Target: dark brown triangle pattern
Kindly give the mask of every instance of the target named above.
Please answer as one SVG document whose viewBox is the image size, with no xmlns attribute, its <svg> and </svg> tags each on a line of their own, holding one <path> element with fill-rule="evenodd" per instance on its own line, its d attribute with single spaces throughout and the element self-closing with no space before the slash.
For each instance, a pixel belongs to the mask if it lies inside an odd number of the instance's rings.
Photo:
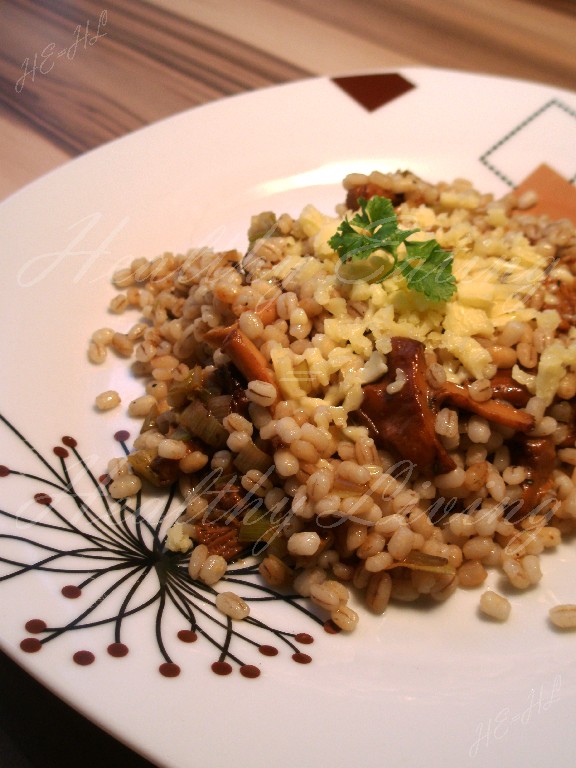
<svg viewBox="0 0 576 768">
<path fill-rule="evenodd" d="M 372 112 L 411 90 L 416 86 L 398 73 L 381 73 L 333 78 L 333 82 L 368 111 Z"/>
</svg>

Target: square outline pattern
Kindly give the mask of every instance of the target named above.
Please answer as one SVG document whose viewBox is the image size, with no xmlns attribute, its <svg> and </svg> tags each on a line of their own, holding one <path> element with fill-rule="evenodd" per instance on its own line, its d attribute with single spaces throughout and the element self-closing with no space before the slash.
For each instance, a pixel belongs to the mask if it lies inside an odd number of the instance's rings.
<svg viewBox="0 0 576 768">
<path fill-rule="evenodd" d="M 510 131 L 500 140 L 492 146 L 479 158 L 481 163 L 496 175 L 500 180 L 504 182 L 512 188 L 516 187 L 516 183 L 487 158 L 492 155 L 504 145 L 516 136 L 520 132 L 553 107 L 558 108 L 576 121 L 576 112 L 566 105 L 557 99 L 551 99 L 540 108 L 534 112 Z M 574 175 L 567 180 L 571 183 L 576 183 L 576 170 Z M 539 161 L 546 162 L 546 158 L 534 158 L 537 165 Z M 576 124 L 575 126 L 575 146 L 576 144 Z"/>
</svg>

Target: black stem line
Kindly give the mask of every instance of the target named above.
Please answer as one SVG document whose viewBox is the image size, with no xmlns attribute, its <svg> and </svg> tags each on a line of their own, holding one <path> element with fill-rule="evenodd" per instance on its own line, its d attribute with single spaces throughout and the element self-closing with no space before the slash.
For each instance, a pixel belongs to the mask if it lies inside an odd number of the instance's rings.
<svg viewBox="0 0 576 768">
<path fill-rule="evenodd" d="M 163 497 L 155 496 L 153 503 L 159 506 L 143 508 L 143 492 L 139 491 L 133 499 L 112 500 L 106 484 L 98 480 L 74 441 L 63 438 L 78 464 L 74 465 L 69 453 L 59 449 L 54 450 L 60 461 L 60 472 L 0 413 L 0 419 L 49 471 L 51 478 L 9 469 L 4 474 L 26 479 L 63 494 L 55 503 L 48 493 L 34 499 L 49 511 L 53 522 L 41 522 L 0 509 L 0 515 L 24 525 L 56 531 L 60 534 L 77 536 L 88 545 L 64 551 L 19 535 L 0 535 L 0 539 L 25 543 L 41 550 L 40 559 L 31 564 L 0 557 L 0 564 L 15 568 L 14 572 L 0 577 L 0 582 L 29 571 L 83 575 L 84 580 L 77 585 L 80 590 L 106 576 L 113 582 L 66 626 L 46 628 L 41 642 L 48 642 L 68 631 L 113 624 L 115 642 L 120 642 L 126 618 L 156 604 L 155 632 L 158 649 L 165 662 L 172 663 L 166 644 L 164 621 L 169 606 L 218 651 L 220 662 L 227 660 L 242 666 L 244 662 L 231 651 L 235 641 L 258 648 L 261 644 L 256 638 L 267 632 L 294 651 L 299 650 L 292 640 L 297 635 L 270 626 L 250 615 L 241 624 L 222 614 L 216 606 L 217 589 L 190 578 L 184 564 L 185 558 L 164 551 L 166 537 L 161 535 L 162 527 L 170 521 L 178 487 L 174 483 Z M 230 568 L 222 582 L 239 585 L 252 595 L 245 600 L 255 603 L 281 599 L 320 625 L 324 622 L 301 604 L 299 595 L 281 595 L 256 581 L 246 580 L 257 576 L 258 563 Z M 136 597 L 153 569 L 157 571 L 159 585 L 153 596 L 138 604 Z M 75 486 L 75 469 L 90 481 L 96 493 L 82 499 Z M 120 607 L 114 616 L 108 616 L 104 604 L 109 596 L 121 588 Z M 63 558 L 76 558 L 94 562 L 94 567 L 62 568 Z M 59 510 L 68 497 L 73 502 L 72 513 L 67 516 Z M 93 615 L 99 606 L 104 617 L 99 619 Z M 90 501 L 96 495 L 95 505 Z M 243 630 L 235 629 L 240 624 Z"/>
<path fill-rule="evenodd" d="M 29 442 L 20 431 L 0 413 L 0 419 L 8 428 L 36 457 L 49 471 L 52 475 L 58 479 L 60 483 L 65 484 L 64 480 L 53 467 L 40 453 L 33 445 L 30 441 Z"/>
<path fill-rule="evenodd" d="M 121 624 L 126 615 L 130 615 L 127 609 L 130 602 L 140 586 L 151 571 L 153 566 L 151 565 L 144 569 L 129 591 L 122 603 L 115 621 L 114 637 L 116 642 L 120 642 Z"/>
<path fill-rule="evenodd" d="M 102 490 L 101 484 L 95 476 L 89 466 L 85 461 L 75 445 L 71 450 L 76 457 L 85 473 L 91 481 L 93 486 L 97 491 L 106 511 L 112 520 L 111 510 L 106 495 Z M 62 460 L 63 470 L 67 478 L 69 478 L 68 471 L 63 458 Z M 73 482 L 70 482 L 70 487 L 74 488 Z"/>
<path fill-rule="evenodd" d="M 196 630 L 201 635 L 216 648 L 221 652 L 223 646 L 219 643 L 210 635 L 199 626 L 198 626 Z M 226 656 L 240 666 L 244 666 L 244 662 L 240 658 L 229 652 Z"/>
<path fill-rule="evenodd" d="M 133 543 L 120 540 L 112 536 L 107 536 L 106 531 L 102 531 L 96 523 L 97 518 L 92 518 L 82 512 L 83 519 L 99 532 L 102 536 L 95 536 L 89 532 L 83 531 L 75 525 L 61 513 L 57 509 L 52 503 L 43 505 L 52 512 L 56 518 L 60 520 L 70 532 L 74 533 L 93 543 L 99 542 L 103 545 L 112 546 L 116 545 L 121 547 Z"/>
<path fill-rule="evenodd" d="M 219 659 L 219 661 L 224 661 L 229 654 L 230 645 L 232 637 L 234 633 L 232 629 L 232 620 L 230 617 L 226 617 L 226 630 L 225 639 Z"/>
<path fill-rule="evenodd" d="M 228 618 L 226 624 L 222 621 L 220 621 L 213 615 L 205 610 L 199 605 L 195 605 L 196 610 L 216 625 L 226 632 L 227 637 L 229 632 L 233 636 L 258 648 L 261 644 L 236 630 L 233 629 Z M 230 639 L 224 645 L 214 643 L 222 653 L 226 647 L 226 652 L 229 658 L 232 658 L 239 663 L 242 663 L 229 652 Z M 262 629 L 274 632 L 272 628 L 260 622 L 257 625 Z M 174 602 L 173 594 L 176 587 L 167 587 L 170 591 L 173 602 Z M 204 602 L 208 603 L 212 608 L 216 609 L 214 604 L 204 599 Z M 180 594 L 181 599 L 186 599 Z M 201 633 L 206 636 L 205 632 Z"/>
<path fill-rule="evenodd" d="M 298 596 L 291 596 L 282 596 L 281 599 L 300 611 L 318 623 L 323 625 L 323 621 L 312 612 L 297 601 L 301 598 Z M 278 599 L 278 594 L 271 589 L 263 585 L 258 585 L 254 584 L 230 577 L 226 577 L 227 582 L 235 583 L 252 589 L 256 589 L 269 594 L 271 599 Z M 262 598 L 253 598 L 245 597 L 246 600 L 255 601 Z"/>
<path fill-rule="evenodd" d="M 84 624 L 81 623 L 83 619 L 91 614 L 101 604 L 105 601 L 107 597 L 111 594 L 133 575 L 140 570 L 140 566 L 132 569 L 129 573 L 125 574 L 103 593 L 99 598 L 67 625 L 55 631 L 53 635 L 46 639 L 46 642 L 67 631 L 75 629 L 81 629 L 109 623 L 115 621 L 116 617 L 114 617 Z M 155 598 L 150 601 L 154 602 Z"/>
<path fill-rule="evenodd" d="M 167 498 L 154 530 L 154 542 L 160 551 L 162 547 L 162 543 L 160 540 L 160 530 L 171 507 L 175 496 L 176 486 L 174 483 L 170 488 L 168 498 Z"/>
<path fill-rule="evenodd" d="M 180 588 L 190 596 L 204 603 L 212 605 L 213 601 L 209 600 L 202 592 L 206 592 L 213 598 L 218 594 L 213 588 L 198 581 L 194 581 L 190 580 L 177 570 L 176 570 L 171 573 L 173 579 L 177 582 Z"/>
<path fill-rule="evenodd" d="M 121 547 L 123 545 L 130 546 L 137 544 L 133 536 L 128 535 L 116 524 L 111 526 L 99 518 L 94 510 L 73 490 L 71 495 L 79 511 L 84 519 L 103 536 L 103 540 L 109 543 L 114 542 Z M 110 507 L 105 503 L 105 510 L 108 515 L 108 519 L 113 520 Z M 57 514 L 52 504 L 46 505 Z M 60 519 L 67 520 L 64 516 L 59 515 Z M 102 497 L 98 488 L 99 497 Z"/>
<path fill-rule="evenodd" d="M 118 500 L 123 513 L 130 511 L 135 521 L 136 534 L 141 546 L 149 551 L 142 534 L 142 525 L 145 528 L 152 538 L 153 546 L 156 552 L 156 534 L 154 528 L 146 518 L 141 515 L 141 491 L 139 491 L 136 497 L 136 503 L 133 509 L 129 506 L 126 499 Z"/>
<path fill-rule="evenodd" d="M 50 556 L 31 564 L 2 558 L 1 561 L 7 564 L 15 566 L 20 569 L 0 577 L 0 582 L 5 581 L 18 575 L 35 570 L 47 572 L 64 573 L 73 573 L 77 574 L 84 573 L 93 573 L 94 569 L 49 568 L 44 564 L 49 563 L 70 555 L 83 557 L 83 549 L 78 549 L 64 552 L 56 551 Z M 102 557 L 101 559 L 114 559 Z"/>
<path fill-rule="evenodd" d="M 203 595 L 194 591 L 191 584 L 183 582 L 181 578 L 178 578 L 178 585 L 182 593 L 188 594 L 197 600 L 207 605 L 216 610 L 214 601 L 209 600 Z M 203 615 L 207 618 L 212 621 L 223 629 L 227 626 L 222 622 L 218 621 L 216 617 L 204 609 L 201 605 L 195 604 L 195 608 Z M 209 587 L 208 588 L 213 596 L 217 595 L 216 591 Z M 176 585 L 172 586 L 175 590 Z"/>
<path fill-rule="evenodd" d="M 144 540 L 142 530 L 142 526 L 143 524 L 152 536 L 152 540 L 154 541 L 154 532 L 153 528 L 146 519 L 141 515 L 142 507 L 141 505 L 142 501 L 142 493 L 141 490 L 137 493 L 135 506 L 133 512 L 136 528 L 136 534 L 144 547 Z"/>
<path fill-rule="evenodd" d="M 159 650 L 166 662 L 172 663 L 172 660 L 168 654 L 166 649 L 162 635 L 162 620 L 164 611 L 166 604 L 166 589 L 161 587 L 159 604 L 156 615 L 155 630 L 156 638 Z"/>
<path fill-rule="evenodd" d="M 47 642 L 68 631 L 79 631 L 109 624 L 116 622 L 118 616 L 110 616 L 107 618 L 81 624 L 75 623 L 59 627 L 48 627 L 43 631 L 54 633 L 47 637 L 42 638 L 41 642 Z M 125 613 L 126 617 L 136 614 L 156 602 L 160 594 L 159 590 L 151 598 Z"/>
<path fill-rule="evenodd" d="M 105 568 L 102 568 L 92 572 L 90 576 L 82 582 L 77 585 L 80 590 L 86 587 L 86 586 L 95 582 L 100 578 L 113 572 L 125 570 L 131 567 L 138 569 L 138 570 L 142 568 L 142 564 L 124 560 L 126 561 L 119 562 Z"/>
<path fill-rule="evenodd" d="M 141 515 L 140 511 L 141 507 L 141 491 L 139 491 L 136 496 L 136 503 L 134 508 L 130 507 L 126 499 L 119 499 L 118 502 L 121 516 L 126 520 L 126 512 L 130 513 L 135 522 L 135 537 L 141 547 L 146 548 L 146 544 L 143 537 L 141 527 L 143 522 L 145 523 L 148 531 L 153 537 L 154 533 L 153 529 Z M 134 536 L 133 531 L 130 535 Z"/>
<path fill-rule="evenodd" d="M 115 539 L 118 544 L 122 543 L 129 545 L 136 543 L 132 532 L 127 529 L 120 528 L 112 513 L 106 494 L 102 490 L 101 485 L 75 446 L 70 447 L 83 471 L 90 480 L 102 503 L 108 519 L 112 523 L 112 527 L 100 520 L 94 511 L 76 491 L 75 487 L 70 475 L 66 457 L 60 457 L 60 462 L 65 480 L 65 487 L 60 489 L 71 497 L 85 520 L 101 533 L 108 534 L 108 541 L 114 540 L 114 533 L 118 533 L 121 539 Z M 100 524 L 104 527 L 104 532 Z"/>
<path fill-rule="evenodd" d="M 49 486 L 72 497 L 85 518 L 99 531 L 98 525 L 85 513 L 92 511 L 77 494 L 71 481 L 64 459 L 60 458 L 63 475 L 62 477 L 54 468 L 24 436 L 21 432 L 14 427 L 1 413 L 0 419 L 23 443 L 59 481 L 60 486 L 50 480 L 34 475 L 10 469 L 10 474 L 21 476 Z M 94 476 L 86 463 L 75 448 L 71 448 L 79 461 L 81 466 L 91 480 L 105 506 L 110 515 L 110 508 L 97 480 Z M 64 524 L 68 528 L 75 530 L 66 518 L 61 517 L 51 505 L 50 506 L 53 512 Z M 96 539 L 88 534 L 82 534 L 76 529 L 77 533 L 95 541 Z M 130 539 L 124 539 L 125 543 L 133 543 Z M 110 544 L 110 540 L 105 537 L 104 540 Z"/>
<path fill-rule="evenodd" d="M 63 533 L 73 533 L 81 537 L 90 541 L 94 544 L 99 544 L 103 547 L 109 547 L 112 542 L 108 539 L 92 535 L 73 527 L 67 519 L 56 511 L 49 505 L 42 505 L 55 514 L 58 519 L 63 521 L 64 525 L 57 525 L 54 523 L 44 523 L 40 520 L 35 520 L 31 518 L 20 515 L 16 515 L 3 509 L 0 509 L 0 515 L 11 520 L 15 520 L 20 523 L 25 523 L 36 528 L 48 528 L 55 531 L 60 531 Z M 123 546 L 124 542 L 119 541 L 115 542 L 118 546 Z"/>
<path fill-rule="evenodd" d="M 190 625 L 192 629 L 195 629 L 197 625 L 196 619 L 194 613 L 194 605 L 172 585 L 167 582 L 166 587 L 167 593 L 171 599 L 176 609 L 187 621 Z"/>
<path fill-rule="evenodd" d="M 118 557 L 126 557 L 127 553 L 126 549 L 115 549 L 107 547 L 103 545 L 97 545 L 100 543 L 89 542 L 94 546 L 90 547 L 85 547 L 68 550 L 63 550 L 26 537 L 13 534 L 0 534 L 0 539 L 6 539 L 19 541 L 27 545 L 31 545 L 38 548 L 54 552 L 59 552 L 63 555 L 70 554 L 76 554 L 83 551 L 88 552 L 98 552 L 102 553 L 100 557 L 103 559 L 109 559 L 108 555 L 115 555 Z M 132 553 L 135 556 L 141 556 L 141 552 L 136 551 Z M 57 528 L 57 530 L 68 532 L 63 529 Z M 9 562 L 7 559 L 5 562 Z"/>
<path fill-rule="evenodd" d="M 10 469 L 9 476 L 20 477 L 28 479 L 36 482 L 39 484 L 46 485 L 51 488 L 55 489 L 68 496 L 72 495 L 72 492 L 66 486 L 64 478 L 60 479 L 60 483 L 57 483 L 44 477 L 31 473 L 14 469 Z"/>
<path fill-rule="evenodd" d="M 289 638 L 294 637 L 294 633 L 289 633 L 269 626 L 264 624 L 259 620 L 249 616 L 245 620 L 249 624 L 268 631 L 278 638 L 278 639 L 286 644 L 292 651 L 297 652 L 300 650 Z"/>
<path fill-rule="evenodd" d="M 126 499 L 118 500 L 119 514 L 119 521 L 123 529 L 139 547 L 145 547 L 145 543 L 140 533 L 140 526 L 134 511 L 127 503 Z M 130 520 L 136 520 L 136 534 L 129 523 Z"/>
<path fill-rule="evenodd" d="M 28 524 L 36 528 L 45 528 L 59 531 L 65 533 L 72 533 L 85 538 L 85 534 L 81 531 L 72 529 L 65 520 L 66 525 L 62 526 L 51 523 L 46 523 L 39 520 L 37 521 L 33 519 L 24 517 L 20 515 L 16 515 L 5 510 L 0 510 L 0 515 L 19 522 Z M 97 536 L 92 536 L 93 543 L 108 547 L 107 546 L 111 543 L 107 540 Z"/>
<path fill-rule="evenodd" d="M 80 500 L 79 509 L 85 520 L 101 533 L 108 537 L 108 541 L 116 541 L 118 546 L 126 546 L 137 551 L 143 543 L 137 539 L 129 529 L 118 525 L 108 507 L 106 507 L 108 518 L 112 523 L 111 525 L 98 518 L 97 514 Z"/>
</svg>

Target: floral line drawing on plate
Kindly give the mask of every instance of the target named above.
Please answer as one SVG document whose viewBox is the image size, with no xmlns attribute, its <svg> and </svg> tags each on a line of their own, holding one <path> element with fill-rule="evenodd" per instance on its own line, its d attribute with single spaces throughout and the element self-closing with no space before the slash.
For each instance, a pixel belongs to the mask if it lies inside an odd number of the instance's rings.
<svg viewBox="0 0 576 768">
<path fill-rule="evenodd" d="M 175 634 L 178 640 L 187 645 L 202 638 L 215 648 L 217 658 L 210 666 L 217 675 L 229 675 L 235 666 L 243 677 L 256 679 L 260 674 L 259 665 L 244 661 L 238 654 L 237 646 L 250 647 L 264 657 L 279 656 L 279 645 L 288 649 L 294 662 L 307 665 L 313 659 L 300 648 L 313 643 L 312 634 L 279 629 L 251 614 L 241 621 L 233 620 L 216 608 L 217 589 L 189 576 L 186 555 L 167 550 L 165 529 L 178 504 L 174 489 L 159 500 L 139 493 L 132 504 L 111 498 L 107 492 L 108 476 L 97 477 L 81 454 L 75 437 L 66 436 L 52 450 L 59 463 L 59 470 L 30 443 L 7 418 L 0 414 L 0 421 L 28 450 L 44 470 L 44 475 L 0 464 L 0 483 L 22 480 L 25 497 L 17 513 L 0 508 L 0 519 L 12 521 L 13 529 L 0 533 L 2 544 L 0 583 L 33 571 L 71 576 L 75 579 L 61 588 L 63 598 L 80 604 L 80 608 L 71 620 L 61 625 L 51 625 L 43 618 L 31 618 L 24 624 L 28 635 L 21 640 L 20 647 L 24 653 L 38 653 L 45 644 L 68 632 L 110 625 L 113 639 L 106 648 L 110 656 L 120 658 L 129 654 L 129 646 L 122 641 L 126 620 L 155 605 L 153 628 L 157 649 L 162 660 L 158 668 L 163 677 L 178 677 L 182 668 L 173 659 L 164 625 L 168 615 L 181 617 L 186 624 Z M 230 564 L 219 584 L 232 587 L 248 605 L 280 601 L 328 632 L 334 631 L 303 605 L 299 596 L 279 592 L 260 581 L 257 563 L 245 560 Z M 74 662 L 82 666 L 91 665 L 97 657 L 91 650 L 80 650 L 73 655 Z M 120 607 L 110 612 L 107 599 L 121 597 Z M 114 437 L 126 449 L 127 432 L 118 432 Z M 43 532 L 53 537 L 56 532 L 59 543 L 56 547 L 41 536 Z M 67 505 L 73 507 L 74 515 L 62 512 Z M 102 585 L 94 597 L 94 584 Z M 84 493 L 77 488 L 82 484 L 88 489 Z M 78 469 L 78 477 L 71 474 L 74 468 Z"/>
</svg>

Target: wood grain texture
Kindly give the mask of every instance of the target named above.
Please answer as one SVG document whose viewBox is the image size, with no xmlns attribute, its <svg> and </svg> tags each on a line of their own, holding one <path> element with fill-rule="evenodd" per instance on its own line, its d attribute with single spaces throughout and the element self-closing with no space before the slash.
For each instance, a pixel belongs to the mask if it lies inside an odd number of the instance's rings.
<svg viewBox="0 0 576 768">
<path fill-rule="evenodd" d="M 213 3 L 202 0 L 146 0 L 153 4 L 159 4 L 186 18 L 194 19 L 213 29 L 243 40 L 257 49 L 265 51 L 319 75 L 331 75 L 348 72 L 406 65 L 417 63 L 417 59 L 388 48 L 380 40 L 369 41 L 364 34 L 355 34 L 348 24 L 335 22 L 330 11 L 334 3 L 324 1 L 315 4 L 313 12 L 309 12 L 306 7 L 301 8 L 291 2 L 274 2 L 270 0 L 251 0 L 243 2 L 236 0 L 217 0 Z M 359 6 L 356 2 L 356 13 Z"/>
<path fill-rule="evenodd" d="M 523 78 L 573 89 L 576 85 L 576 3 L 572 0 L 554 0 L 550 3 L 533 0 L 506 0 L 500 3 L 489 0 L 443 0 L 437 3 L 426 0 L 363 0 L 362 4 L 354 0 L 339 0 L 335 2 L 312 0 L 292 0 L 291 5 L 302 13 L 321 20 L 329 20 L 334 27 L 343 27 L 358 36 L 426 64 Z M 283 7 L 286 0 L 272 0 Z"/>
<path fill-rule="evenodd" d="M 1 139 L 0 154 L 0 201 L 16 189 L 22 187 L 29 181 L 55 168 L 69 159 L 69 155 L 23 121 L 15 117 L 8 112 L 0 110 L 0 135 Z"/>
<path fill-rule="evenodd" d="M 178 111 L 238 93 L 315 74 L 334 75 L 415 64 L 446 67 L 525 78 L 571 88 L 576 87 L 576 0 L 441 0 L 204 0 L 1 0 L 0 5 L 0 198 L 69 158 Z"/>
<path fill-rule="evenodd" d="M 0 105 L 66 152 L 76 154 L 175 112 L 222 97 L 304 76 L 309 72 L 199 24 L 138 0 L 111 0 L 103 10 L 102 2 L 66 0 L 21 0 L 4 4 L 0 13 L 0 29 L 10 29 L 10 34 L 3 34 L 0 62 Z M 101 36 L 96 39 L 99 19 Z"/>
</svg>

